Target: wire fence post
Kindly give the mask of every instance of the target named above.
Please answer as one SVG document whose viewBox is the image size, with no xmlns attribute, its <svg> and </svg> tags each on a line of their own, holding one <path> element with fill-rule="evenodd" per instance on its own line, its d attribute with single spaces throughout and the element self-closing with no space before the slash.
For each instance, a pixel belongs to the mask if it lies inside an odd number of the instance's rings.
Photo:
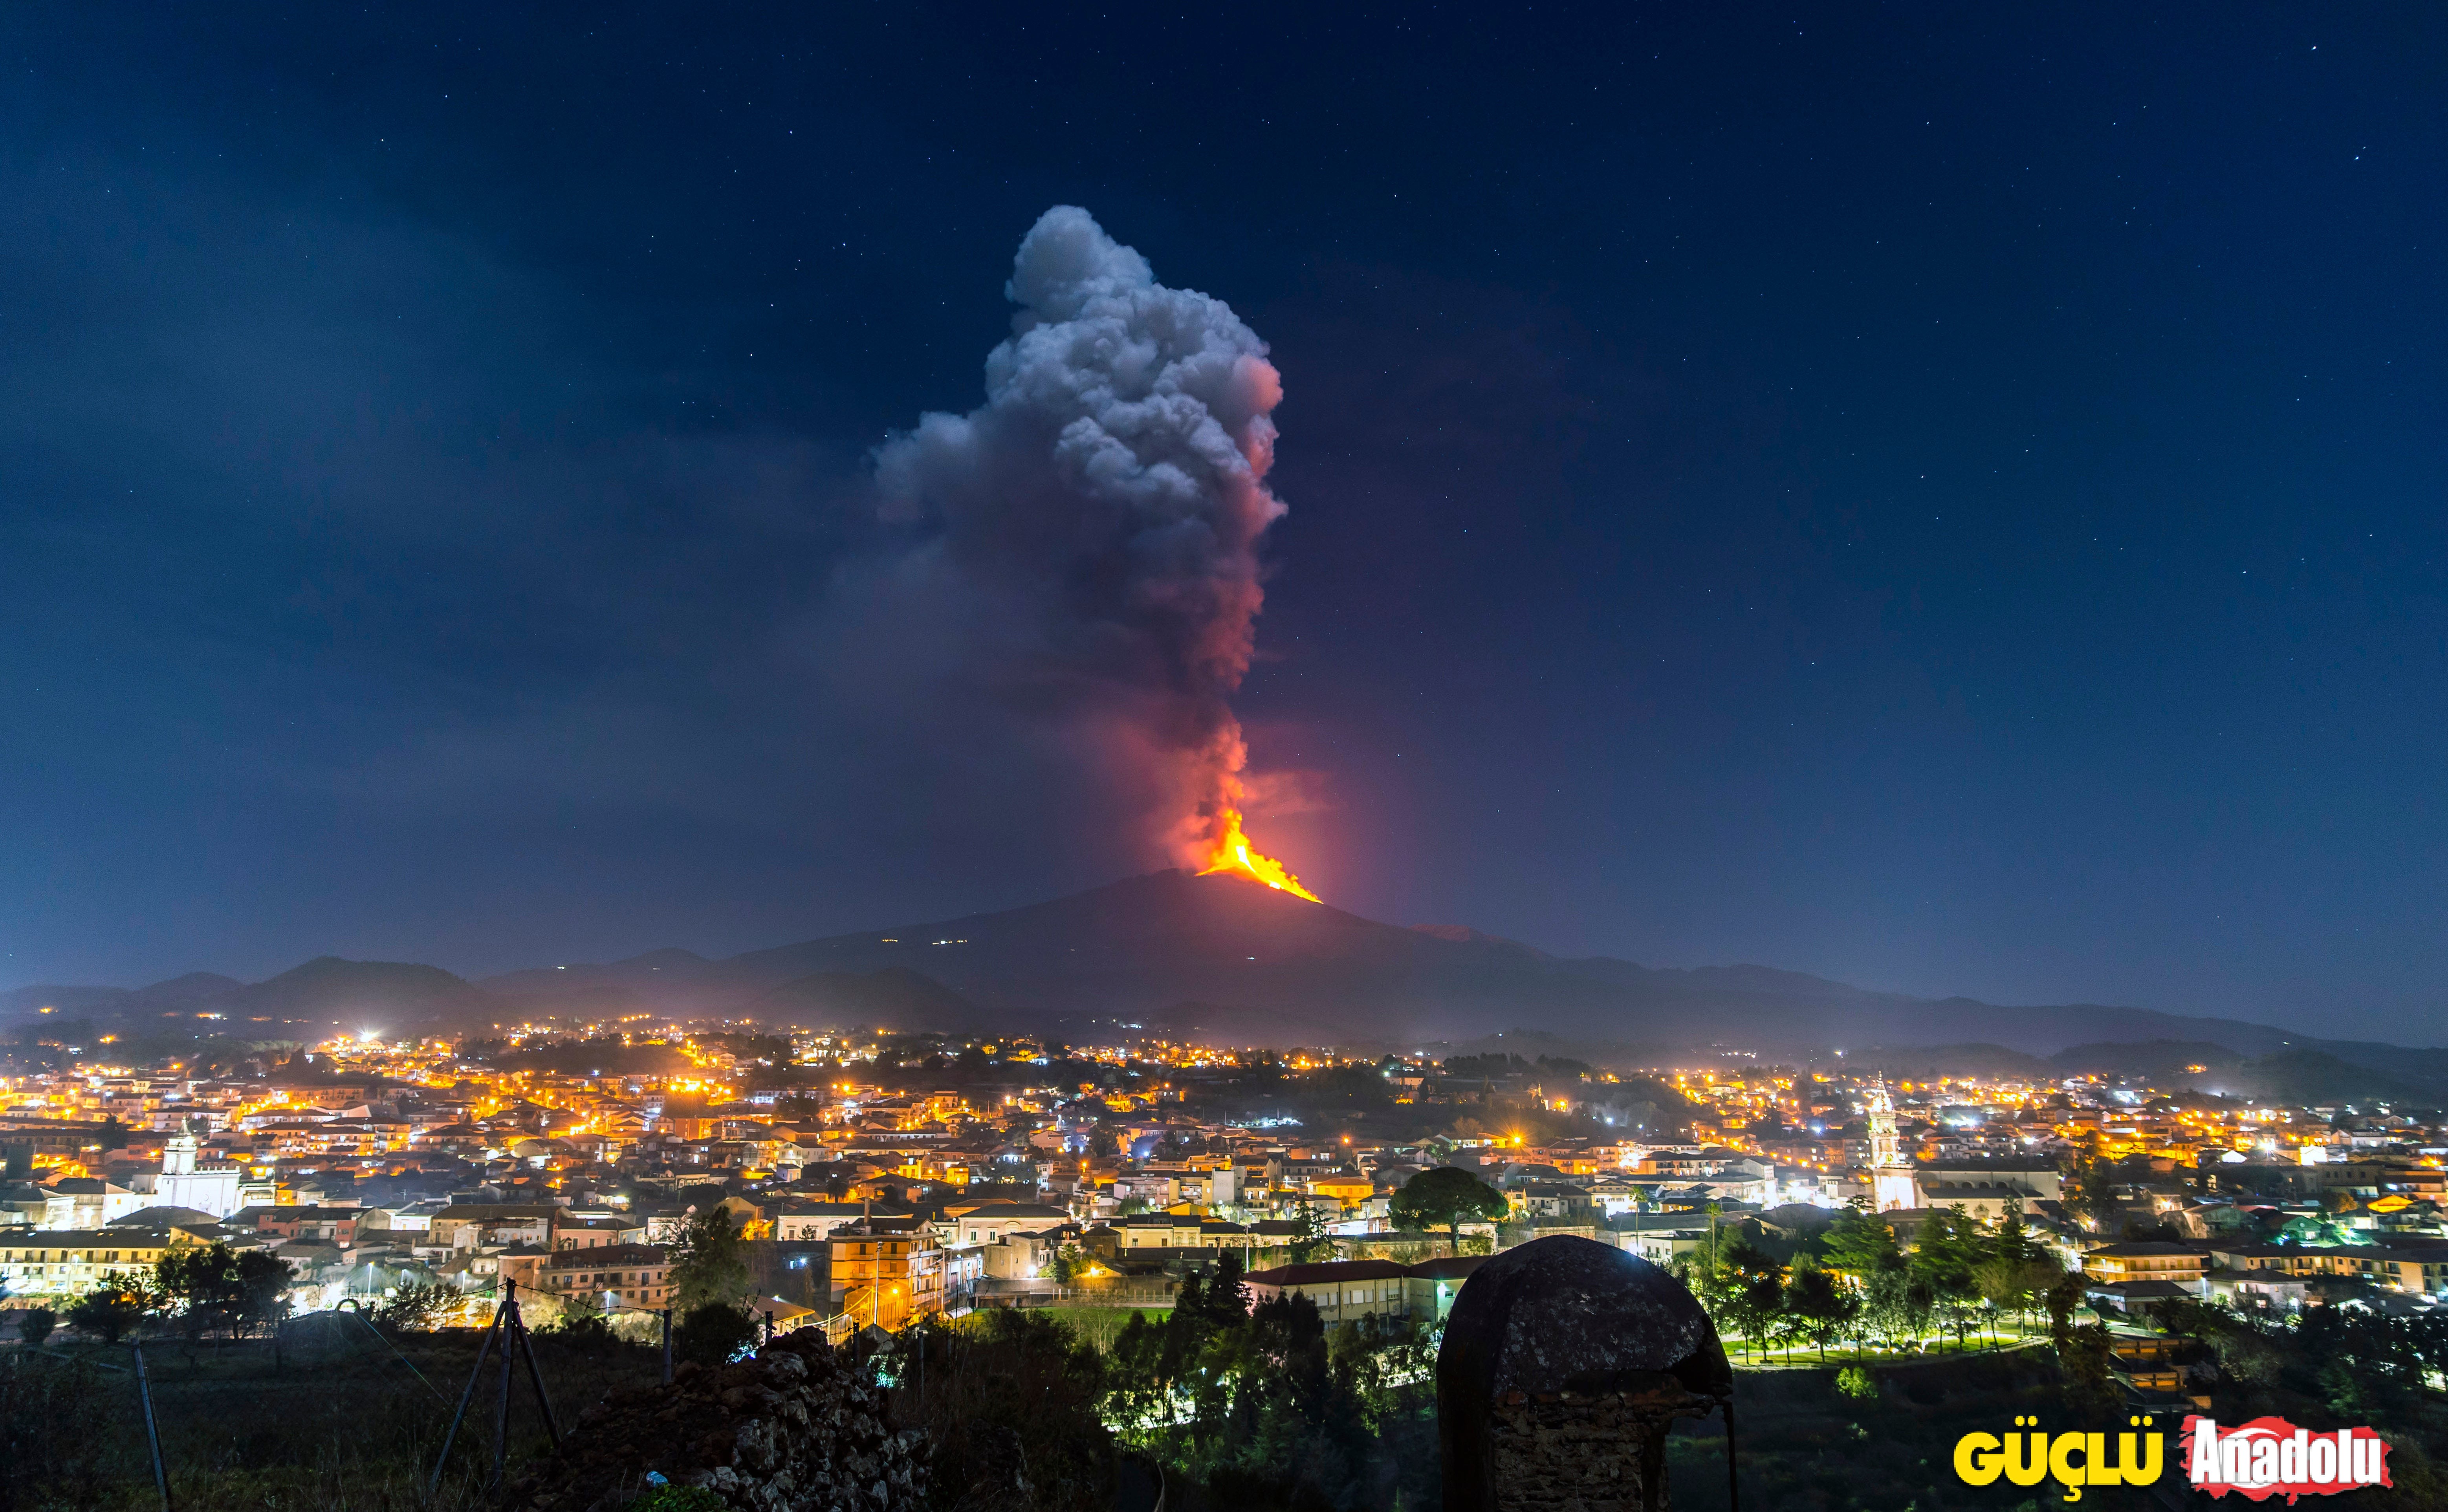
<svg viewBox="0 0 2448 1512">
<path fill-rule="evenodd" d="M 674 1379 L 673 1357 L 673 1316 L 670 1308 L 660 1309 L 661 1349 L 661 1384 L 669 1385 Z"/>
<path fill-rule="evenodd" d="M 152 1467 L 163 1512 L 171 1512 L 171 1501 L 144 1362 L 140 1344 L 131 1340 L 134 1369 L 149 1448 Z"/>
</svg>

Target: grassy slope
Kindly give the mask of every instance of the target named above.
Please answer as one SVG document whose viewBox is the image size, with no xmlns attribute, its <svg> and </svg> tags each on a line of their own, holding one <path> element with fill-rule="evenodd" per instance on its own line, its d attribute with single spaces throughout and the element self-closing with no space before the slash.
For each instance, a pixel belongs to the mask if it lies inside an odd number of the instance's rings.
<svg viewBox="0 0 2448 1512">
<path fill-rule="evenodd" d="M 206 1345 L 189 1352 L 168 1343 L 147 1346 L 146 1357 L 174 1502 L 183 1512 L 403 1512 L 410 1507 L 448 1510 L 479 1505 L 489 1468 L 499 1356 L 488 1362 L 436 1503 L 423 1502 L 424 1487 L 456 1397 L 466 1385 L 476 1349 L 473 1332 L 409 1336 L 398 1342 L 406 1363 L 360 1325 L 317 1319 L 293 1331 L 277 1361 L 269 1344 Z M 68 1477 L 90 1487 L 74 1503 L 134 1508 L 157 1505 L 133 1376 L 96 1368 L 92 1399 L 75 1407 L 67 1422 L 26 1426 L 90 1446 L 90 1461 Z M 657 1379 L 660 1355 L 640 1347 L 580 1354 L 545 1336 L 536 1339 L 537 1357 L 563 1426 L 611 1387 Z M 522 1368 L 510 1417 L 510 1475 L 547 1447 L 545 1429 Z M 125 1368 L 127 1349 L 68 1347 L 18 1368 L 74 1372 L 82 1359 Z"/>
</svg>

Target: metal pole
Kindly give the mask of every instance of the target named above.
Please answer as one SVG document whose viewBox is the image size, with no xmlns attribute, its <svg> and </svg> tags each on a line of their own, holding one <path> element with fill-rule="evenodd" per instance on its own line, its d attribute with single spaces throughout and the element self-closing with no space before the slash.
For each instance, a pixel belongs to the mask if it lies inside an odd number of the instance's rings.
<svg viewBox="0 0 2448 1512">
<path fill-rule="evenodd" d="M 505 1280 L 502 1308 L 503 1334 L 492 1476 L 488 1486 L 488 1492 L 500 1485 L 506 1466 L 509 1407 L 513 1386 L 513 1346 L 517 1327 L 516 1282 Z"/>
<path fill-rule="evenodd" d="M 472 1398 L 496 1330 L 501 1326 L 501 1315 L 498 1311 L 480 1339 L 480 1348 L 469 1378 L 446 1434 L 429 1487 L 428 1502 L 437 1496 L 442 1475 L 458 1430 Z"/>
<path fill-rule="evenodd" d="M 171 1512 L 171 1502 L 149 1388 L 149 1382 L 140 1344 L 131 1342 L 134 1368 L 150 1451 L 152 1466 L 163 1511 Z"/>
<path fill-rule="evenodd" d="M 529 1377 L 541 1407 L 551 1443 L 557 1450 L 560 1445 L 561 1438 L 553 1411 L 532 1346 L 531 1337 L 522 1319 L 513 1313 L 513 1323 L 517 1338 L 525 1356 Z"/>
<path fill-rule="evenodd" d="M 661 1382 L 667 1385 L 673 1381 L 673 1365 L 672 1311 L 668 1308 L 660 1310 L 662 1364 Z"/>
</svg>

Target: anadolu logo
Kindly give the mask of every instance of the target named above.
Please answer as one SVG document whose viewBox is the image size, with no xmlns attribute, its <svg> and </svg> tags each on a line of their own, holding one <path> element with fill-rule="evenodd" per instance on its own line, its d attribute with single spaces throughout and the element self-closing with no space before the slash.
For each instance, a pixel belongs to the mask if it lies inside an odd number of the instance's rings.
<svg viewBox="0 0 2448 1512">
<path fill-rule="evenodd" d="M 2052 1478 L 2065 1488 L 2065 1502 L 2079 1502 L 2084 1486 L 2151 1485 L 2162 1476 L 2165 1433 L 2127 1431 L 2116 1434 L 2116 1454 L 2110 1458 L 2109 1434 L 2099 1431 L 2070 1431 L 2054 1435 L 2041 1430 L 1998 1435 L 1985 1432 L 1969 1433 L 1959 1440 L 1954 1456 L 1954 1469 L 1963 1482 L 1976 1487 L 1994 1483 L 2001 1476 L 2017 1486 L 2031 1486 Z M 2132 1429 L 2149 1428 L 2154 1419 L 2133 1416 L 2128 1420 Z M 2017 1417 L 2015 1427 L 2037 1429 L 2037 1417 Z"/>
<path fill-rule="evenodd" d="M 2209 1418 L 2189 1415 L 2183 1427 L 2190 1485 L 2221 1499 L 2230 1490 L 2255 1501 L 2285 1494 L 2290 1505 L 2303 1494 L 2330 1495 L 2368 1485 L 2394 1486 L 2385 1463 L 2389 1447 L 2371 1427 L 2362 1426 L 2314 1435 L 2279 1417 L 2262 1417 L 2223 1431 Z"/>
</svg>

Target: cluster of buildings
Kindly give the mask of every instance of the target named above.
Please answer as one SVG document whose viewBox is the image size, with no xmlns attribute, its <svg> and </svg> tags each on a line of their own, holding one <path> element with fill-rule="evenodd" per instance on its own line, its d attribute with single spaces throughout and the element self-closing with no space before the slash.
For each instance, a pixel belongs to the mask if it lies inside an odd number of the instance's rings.
<svg viewBox="0 0 2448 1512">
<path fill-rule="evenodd" d="M 2448 1236 L 2440 1227 L 2442 1132 L 2382 1107 L 2258 1107 L 2109 1079 L 1895 1081 L 1837 1068 L 1661 1071 L 1633 1091 L 1608 1074 L 1527 1067 L 1448 1076 L 1433 1059 L 1293 1053 L 1269 1067 L 1288 1077 L 1367 1078 L 1412 1129 L 1447 1123 L 1434 1139 L 1369 1139 L 1365 1119 L 1234 1112 L 1217 1085 L 1249 1068 L 1249 1055 L 1157 1043 L 1053 1053 L 1026 1040 L 928 1043 L 817 1035 L 784 1041 L 673 1027 L 632 1030 L 623 1050 L 658 1049 L 654 1073 L 590 1065 L 590 1042 L 400 1043 L 352 1037 L 222 1075 L 82 1061 L 0 1081 L 0 1283 L 17 1302 L 67 1297 L 186 1242 L 266 1248 L 289 1264 L 301 1310 L 441 1282 L 473 1312 L 512 1281 L 543 1306 L 645 1317 L 673 1305 L 673 1243 L 691 1215 L 719 1205 L 747 1238 L 755 1305 L 779 1326 L 892 1327 L 929 1311 L 1165 1295 L 1162 1277 L 1236 1251 L 1255 1288 L 1309 1294 L 1330 1318 L 1440 1315 L 1479 1254 L 1545 1233 L 1580 1233 L 1668 1264 L 1729 1220 L 1803 1234 L 1849 1201 L 1884 1213 L 1904 1235 L 1940 1207 L 2018 1218 L 2116 1308 L 2180 1292 L 2285 1308 L 2375 1292 L 2424 1306 L 2448 1287 Z M 1503 1196 L 1503 1216 L 1464 1227 L 1465 1252 L 1392 1225 L 1391 1197 L 1419 1171 L 1448 1162 L 1474 1168 Z"/>
<path fill-rule="evenodd" d="M 1919 1083 L 1822 1071 L 1678 1074 L 1676 1082 L 1715 1115 L 1698 1121 L 1782 1175 L 1788 1158 L 1833 1175 L 1826 1196 L 1880 1211 L 1906 1241 L 1936 1208 L 1962 1209 L 1994 1225 L 2012 1214 L 2039 1246 L 2084 1277 L 2091 1301 L 2105 1312 L 2132 1313 L 2176 1296 L 2285 1311 L 2331 1303 L 2421 1311 L 2448 1298 L 2448 1129 L 2381 1103 L 2287 1106 L 2152 1086 L 2145 1079 L 2084 1075 L 2046 1081 L 1943 1079 Z M 1661 1261 L 1697 1246 L 1702 1227 L 1671 1215 L 1641 1220 L 1640 1251 Z M 1816 1215 L 1721 1204 L 1718 1217 L 1807 1233 Z"/>
</svg>

